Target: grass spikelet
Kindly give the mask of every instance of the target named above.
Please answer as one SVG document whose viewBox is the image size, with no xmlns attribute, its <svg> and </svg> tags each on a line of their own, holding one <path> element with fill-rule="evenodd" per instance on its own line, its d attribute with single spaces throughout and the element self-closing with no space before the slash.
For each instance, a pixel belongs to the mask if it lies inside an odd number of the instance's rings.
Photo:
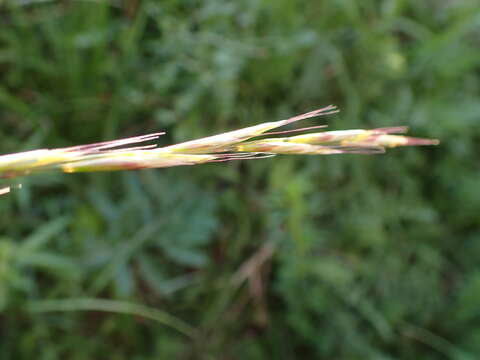
<svg viewBox="0 0 480 360">
<path fill-rule="evenodd" d="M 254 159 L 282 154 L 313 155 L 346 154 L 370 154 L 383 153 L 385 149 L 400 146 L 437 145 L 440 141 L 433 139 L 416 138 L 399 135 L 409 130 L 404 126 L 380 128 L 368 130 L 359 129 L 316 132 L 284 137 L 274 137 L 273 135 L 284 134 L 321 128 L 325 125 L 273 132 L 268 131 L 305 119 L 339 112 L 333 105 L 319 109 L 284 120 L 264 123 L 241 129 L 165 147 L 157 147 L 157 145 L 137 145 L 145 142 L 158 139 L 162 132 L 91 144 L 54 149 L 41 149 L 0 156 L 0 177 L 9 178 L 36 173 L 42 171 L 61 171 L 66 173 L 125 170 L 151 168 L 159 168 L 236 160 Z M 2 187 L 0 191 L 0 195 L 8 193 L 11 187 Z M 268 136 L 262 139 L 254 139 L 262 136 Z"/>
<path fill-rule="evenodd" d="M 268 122 L 245 128 L 199 139 L 185 142 L 163 148 L 167 151 L 185 153 L 200 153 L 223 152 L 232 145 L 236 144 L 254 137 L 260 136 L 264 134 L 269 130 L 284 126 L 304 119 L 331 114 L 339 112 L 335 106 L 331 105 L 324 108 L 319 109 L 303 114 L 284 120 L 272 122 Z"/>
</svg>

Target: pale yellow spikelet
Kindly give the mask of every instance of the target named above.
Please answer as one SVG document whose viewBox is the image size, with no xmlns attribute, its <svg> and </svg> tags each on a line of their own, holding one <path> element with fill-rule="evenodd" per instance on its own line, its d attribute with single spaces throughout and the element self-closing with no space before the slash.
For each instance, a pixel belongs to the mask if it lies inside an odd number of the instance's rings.
<svg viewBox="0 0 480 360">
<path fill-rule="evenodd" d="M 321 155 L 334 154 L 370 154 L 384 152 L 385 148 L 401 146 L 432 145 L 439 144 L 438 140 L 415 138 L 399 135 L 392 135 L 406 132 L 407 128 L 402 126 L 365 130 L 361 129 L 328 131 L 281 137 L 271 137 L 275 135 L 317 129 L 323 126 L 313 126 L 305 128 L 273 132 L 268 131 L 305 119 L 339 112 L 333 105 L 284 120 L 265 123 L 208 137 L 159 148 L 155 145 L 127 146 L 157 139 L 163 132 L 98 143 L 55 149 L 42 149 L 0 156 L 0 178 L 8 178 L 30 174 L 42 171 L 62 171 L 68 173 L 98 171 L 109 171 L 194 165 L 212 162 L 246 159 L 253 159 L 281 154 Z M 0 187 L 0 195 L 9 193 L 11 186 Z M 262 140 L 261 136 L 269 136 Z"/>
<path fill-rule="evenodd" d="M 300 120 L 323 115 L 332 114 L 338 112 L 335 106 L 331 105 L 324 108 L 318 109 L 305 114 L 300 115 L 284 120 L 269 122 L 241 129 L 203 138 L 165 147 L 163 149 L 170 152 L 187 153 L 210 153 L 223 152 L 227 151 L 231 145 L 236 144 L 249 139 L 255 137 L 265 134 L 267 131 L 296 122 Z"/>
</svg>

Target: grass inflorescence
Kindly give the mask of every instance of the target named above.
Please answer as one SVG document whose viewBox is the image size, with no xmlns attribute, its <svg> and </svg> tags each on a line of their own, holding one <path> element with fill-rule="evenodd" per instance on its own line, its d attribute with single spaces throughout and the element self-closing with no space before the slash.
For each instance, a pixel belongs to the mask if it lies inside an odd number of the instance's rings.
<svg viewBox="0 0 480 360">
<path fill-rule="evenodd" d="M 402 126 L 364 130 L 360 129 L 316 132 L 284 137 L 271 137 L 275 135 L 310 130 L 312 127 L 275 132 L 268 131 L 305 119 L 339 112 L 335 106 L 330 105 L 326 107 L 280 121 L 270 122 L 164 147 L 157 147 L 157 145 L 137 145 L 145 142 L 157 139 L 163 132 L 110 141 L 64 148 L 35 150 L 0 156 L 0 177 L 9 178 L 45 171 L 57 170 L 68 173 L 123 170 L 170 167 L 184 165 L 193 165 L 211 162 L 259 158 L 281 154 L 321 155 L 334 154 L 372 154 L 385 152 L 385 148 L 401 146 L 435 145 L 440 142 L 435 139 L 415 138 L 397 134 L 406 132 L 407 128 Z M 9 186 L 0 190 L 0 195 L 10 192 Z M 261 136 L 267 136 L 260 139 L 254 139 Z M 136 146 L 124 147 L 132 144 Z"/>
</svg>

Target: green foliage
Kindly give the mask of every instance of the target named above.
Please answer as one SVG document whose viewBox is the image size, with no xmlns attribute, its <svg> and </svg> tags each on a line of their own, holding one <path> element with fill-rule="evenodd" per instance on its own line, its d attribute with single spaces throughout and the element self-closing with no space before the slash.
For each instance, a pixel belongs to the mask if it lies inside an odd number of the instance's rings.
<svg viewBox="0 0 480 360">
<path fill-rule="evenodd" d="M 104 359 L 149 359 L 153 358 L 206 359 L 475 359 L 480 353 L 478 313 L 480 298 L 480 204 L 478 155 L 480 8 L 476 0 L 449 1 L 381 0 L 349 1 L 186 0 L 105 2 L 101 1 L 25 1 L 0 2 L 0 112 L 2 153 L 45 147 L 64 146 L 166 130 L 165 144 L 286 117 L 334 102 L 343 112 L 328 119 L 331 129 L 409 125 L 415 135 L 442 139 L 442 145 L 434 149 L 402 149 L 378 156 L 289 157 L 149 171 L 103 174 L 47 174 L 21 180 L 24 188 L 0 199 L 0 359 Z M 273 244 L 273 255 L 262 253 L 265 244 Z"/>
</svg>

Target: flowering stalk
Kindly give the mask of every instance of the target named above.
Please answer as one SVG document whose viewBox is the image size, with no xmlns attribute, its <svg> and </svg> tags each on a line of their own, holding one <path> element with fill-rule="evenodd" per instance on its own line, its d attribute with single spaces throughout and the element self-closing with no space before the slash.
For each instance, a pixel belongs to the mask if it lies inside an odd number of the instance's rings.
<svg viewBox="0 0 480 360">
<path fill-rule="evenodd" d="M 439 140 L 407 137 L 399 134 L 407 131 L 407 127 L 391 127 L 368 130 L 349 130 L 317 132 L 285 137 L 272 137 L 272 135 L 284 134 L 315 129 L 321 126 L 274 132 L 268 131 L 305 119 L 339 112 L 333 105 L 284 120 L 269 122 L 221 134 L 164 147 L 153 145 L 137 145 L 149 141 L 154 140 L 165 133 L 158 133 L 98 143 L 55 149 L 43 149 L 4 155 L 0 156 L 0 178 L 9 178 L 47 171 L 61 171 L 66 173 L 155 168 L 200 164 L 210 162 L 267 157 L 279 154 L 308 154 L 317 155 L 350 153 L 365 154 L 382 153 L 387 148 L 400 146 L 433 145 L 439 144 Z M 10 187 L 0 188 L 0 195 L 9 193 Z M 251 140 L 261 136 L 270 136 L 266 138 Z M 137 146 L 124 147 L 135 143 Z"/>
</svg>

